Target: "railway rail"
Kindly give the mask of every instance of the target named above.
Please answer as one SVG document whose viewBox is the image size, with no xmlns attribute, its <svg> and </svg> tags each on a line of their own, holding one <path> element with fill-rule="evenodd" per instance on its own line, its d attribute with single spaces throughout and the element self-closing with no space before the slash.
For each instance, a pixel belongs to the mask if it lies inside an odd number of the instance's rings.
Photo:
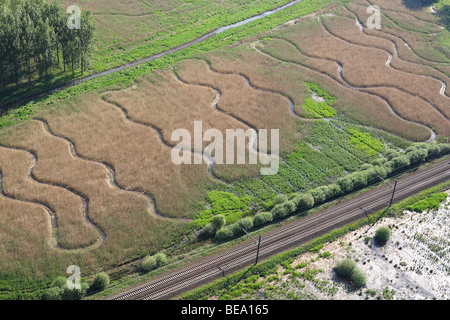
<svg viewBox="0 0 450 320">
<path fill-rule="evenodd" d="M 288 248 L 306 241 L 363 217 L 370 212 L 375 212 L 388 205 L 392 195 L 392 186 L 383 183 L 382 187 L 367 192 L 350 200 L 313 214 L 304 217 L 295 222 L 281 228 L 262 237 L 259 254 L 260 258 L 282 251 Z M 140 286 L 112 297 L 113 300 L 140 300 L 161 299 L 173 296 L 184 290 L 189 289 L 213 279 L 218 278 L 228 272 L 233 271 L 250 264 L 255 261 L 257 245 L 252 241 L 195 265 L 173 273 L 160 279 Z M 397 201 L 436 184 L 450 179 L 450 162 L 446 161 L 420 171 L 398 179 L 395 197 Z"/>
</svg>

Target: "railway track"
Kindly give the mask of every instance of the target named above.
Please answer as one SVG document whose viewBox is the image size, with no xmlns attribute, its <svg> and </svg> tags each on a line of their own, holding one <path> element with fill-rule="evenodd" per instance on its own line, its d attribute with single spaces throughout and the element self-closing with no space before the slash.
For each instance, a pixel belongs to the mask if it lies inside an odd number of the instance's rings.
<svg viewBox="0 0 450 320">
<path fill-rule="evenodd" d="M 262 237 L 259 257 L 268 256 L 304 242 L 346 224 L 356 220 L 387 206 L 392 196 L 392 187 L 385 184 L 380 187 L 330 208 L 307 216 L 293 223 Z M 152 282 L 140 286 L 110 298 L 114 300 L 147 300 L 167 298 L 175 295 L 183 290 L 189 289 L 213 279 L 219 278 L 227 272 L 233 271 L 255 262 L 257 245 L 252 241 L 212 258 Z M 395 196 L 395 200 L 400 200 L 431 186 L 450 179 L 450 161 L 445 161 L 421 171 L 413 173 L 398 180 Z"/>
</svg>

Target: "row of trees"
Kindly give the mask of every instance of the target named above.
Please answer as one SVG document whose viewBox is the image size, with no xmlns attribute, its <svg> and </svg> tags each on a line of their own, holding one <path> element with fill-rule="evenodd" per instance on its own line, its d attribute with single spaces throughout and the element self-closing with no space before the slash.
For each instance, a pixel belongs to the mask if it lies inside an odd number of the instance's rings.
<svg viewBox="0 0 450 320">
<path fill-rule="evenodd" d="M 243 228 L 247 231 L 255 227 L 261 226 L 271 222 L 271 221 L 285 218 L 297 212 L 303 212 L 323 203 L 373 184 L 391 175 L 406 169 L 410 166 L 450 153 L 450 144 L 439 144 L 435 142 L 431 143 L 416 143 L 407 148 L 404 153 L 391 149 L 386 150 L 383 157 L 361 166 L 360 170 L 346 175 L 340 178 L 334 183 L 328 185 L 315 188 L 304 193 L 293 193 L 289 195 L 280 194 L 272 199 L 270 205 L 265 208 L 271 212 L 260 212 L 256 216 L 243 218 L 233 224 L 226 225 L 226 221 L 224 217 L 220 215 L 214 216 L 213 220 L 202 229 L 199 236 L 204 239 L 214 238 L 219 241 L 225 241 L 239 236 L 244 233 Z"/>
<path fill-rule="evenodd" d="M 92 11 L 81 12 L 76 18 L 80 20 L 79 28 L 69 28 L 68 23 L 72 18 L 57 1 L 49 2 L 45 0 L 20 0 L 10 1 L 0 0 L 0 86 L 5 87 L 13 83 L 17 84 L 26 79 L 30 82 L 37 75 L 39 79 L 48 75 L 51 68 L 62 64 L 66 73 L 67 67 L 71 68 L 73 77 L 77 68 L 81 68 L 81 73 L 83 74 L 91 59 L 94 47 L 94 36 L 95 26 Z"/>
</svg>

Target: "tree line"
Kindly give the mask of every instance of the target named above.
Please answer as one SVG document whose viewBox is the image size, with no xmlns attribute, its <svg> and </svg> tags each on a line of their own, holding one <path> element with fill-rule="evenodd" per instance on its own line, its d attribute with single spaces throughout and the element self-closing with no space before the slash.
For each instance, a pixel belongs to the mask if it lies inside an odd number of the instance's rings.
<svg viewBox="0 0 450 320">
<path fill-rule="evenodd" d="M 48 2 L 44 0 L 0 0 L 0 86 L 3 88 L 11 84 L 18 84 L 24 80 L 30 83 L 37 76 L 39 80 L 48 76 L 53 67 L 61 67 L 61 61 L 65 72 L 70 68 L 74 78 L 76 69 L 80 68 L 82 75 L 90 62 L 94 47 L 94 36 L 95 26 L 92 11 L 81 12 L 79 29 L 68 27 L 69 13 L 57 2 Z"/>
</svg>

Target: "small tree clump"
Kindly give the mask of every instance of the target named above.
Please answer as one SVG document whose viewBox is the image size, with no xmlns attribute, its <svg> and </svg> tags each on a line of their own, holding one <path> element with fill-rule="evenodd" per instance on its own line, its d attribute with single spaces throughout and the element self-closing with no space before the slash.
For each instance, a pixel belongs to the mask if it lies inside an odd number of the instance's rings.
<svg viewBox="0 0 450 320">
<path fill-rule="evenodd" d="M 217 232 L 215 236 L 215 239 L 219 241 L 224 241 L 229 239 L 233 237 L 233 232 L 230 227 L 224 227 L 217 231 Z"/>
<path fill-rule="evenodd" d="M 142 271 L 147 272 L 162 266 L 162 265 L 166 264 L 166 258 L 165 254 L 161 253 L 159 253 L 153 256 L 146 256 L 141 263 L 140 267 Z"/>
<path fill-rule="evenodd" d="M 288 197 L 285 195 L 283 194 L 281 194 L 276 196 L 272 199 L 272 203 L 275 205 L 283 203 L 287 201 L 288 201 Z"/>
<path fill-rule="evenodd" d="M 157 253 L 155 256 L 156 263 L 157 267 L 160 267 L 166 264 L 167 263 L 167 259 L 165 254 L 161 253 Z"/>
<path fill-rule="evenodd" d="M 95 277 L 92 286 L 94 289 L 102 291 L 103 290 L 110 284 L 110 279 L 108 275 L 104 272 L 99 272 Z"/>
<path fill-rule="evenodd" d="M 211 223 L 214 228 L 215 232 L 216 231 L 222 228 L 226 223 L 226 219 L 223 215 L 219 214 L 219 215 L 214 216 L 212 221 Z"/>
<path fill-rule="evenodd" d="M 141 263 L 140 269 L 145 272 L 148 272 L 156 268 L 157 266 L 156 258 L 153 256 L 146 256 Z"/>
<path fill-rule="evenodd" d="M 287 215 L 288 215 L 295 212 L 296 210 L 296 204 L 292 201 L 288 201 L 282 204 L 284 207 L 286 211 Z"/>
<path fill-rule="evenodd" d="M 258 226 L 266 224 L 272 221 L 273 219 L 273 217 L 271 213 L 269 212 L 261 212 L 256 215 L 253 220 L 253 224 L 256 226 Z"/>
<path fill-rule="evenodd" d="M 387 227 L 381 227 L 376 231 L 375 236 L 375 240 L 377 244 L 382 246 L 386 244 L 389 239 L 391 234 L 391 230 Z"/>
<path fill-rule="evenodd" d="M 85 295 L 89 287 L 85 282 L 80 283 L 80 288 L 76 288 L 70 289 L 67 285 L 67 278 L 60 276 L 55 279 L 51 284 L 49 289 L 43 294 L 42 299 L 47 300 L 81 300 Z"/>
<path fill-rule="evenodd" d="M 359 268 L 355 267 L 355 268 L 350 275 L 349 279 L 355 286 L 359 288 L 364 286 L 366 283 L 366 277 L 365 275 Z"/>
<path fill-rule="evenodd" d="M 366 284 L 366 277 L 364 273 L 357 267 L 356 262 L 348 258 L 338 262 L 335 268 L 336 274 L 346 280 L 350 281 L 354 286 L 359 288 Z"/>
<path fill-rule="evenodd" d="M 246 231 L 250 230 L 253 226 L 253 219 L 250 217 L 245 217 L 247 218 L 243 218 L 237 221 L 237 223 L 241 228 L 246 230 Z"/>
<path fill-rule="evenodd" d="M 311 194 L 307 193 L 309 194 L 305 194 L 299 195 L 296 199 L 297 209 L 300 210 L 305 210 L 309 209 L 313 207 L 315 203 L 314 202 L 314 198 Z"/>
<path fill-rule="evenodd" d="M 271 211 L 272 214 L 274 219 L 280 219 L 288 215 L 287 208 L 282 204 L 278 204 L 274 206 Z"/>
<path fill-rule="evenodd" d="M 203 239 L 206 239 L 214 237 L 216 230 L 213 224 L 212 223 L 208 223 L 200 232 L 199 237 Z"/>
<path fill-rule="evenodd" d="M 352 260 L 347 258 L 338 262 L 335 268 L 336 273 L 341 277 L 348 279 L 356 267 L 356 262 Z"/>
</svg>

